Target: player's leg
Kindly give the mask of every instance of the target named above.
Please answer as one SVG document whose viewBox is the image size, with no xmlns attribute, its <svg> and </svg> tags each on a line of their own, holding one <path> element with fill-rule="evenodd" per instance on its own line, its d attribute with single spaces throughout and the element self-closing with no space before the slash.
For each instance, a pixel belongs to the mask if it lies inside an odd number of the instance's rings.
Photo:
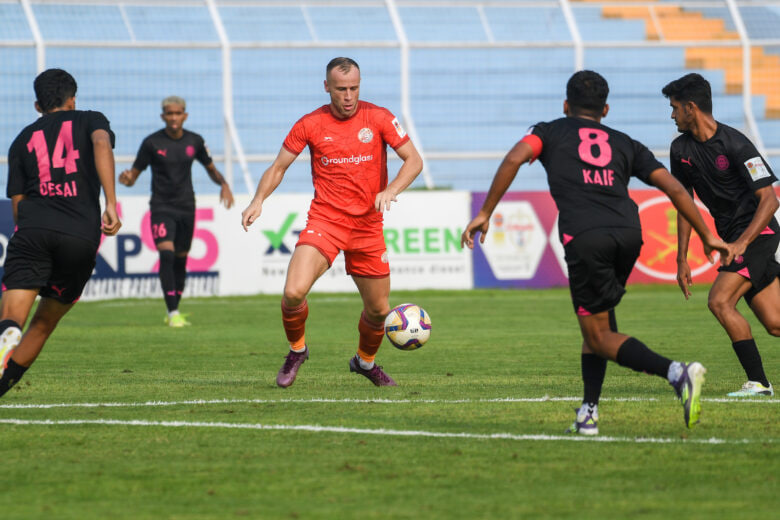
<svg viewBox="0 0 780 520">
<path fill-rule="evenodd" d="M 755 295 L 751 300 L 749 304 L 752 310 L 769 334 L 776 337 L 780 337 L 780 278 L 776 277 L 771 283 Z"/>
<path fill-rule="evenodd" d="M 0 300 L 0 379 L 4 378 L 0 385 L 6 384 L 9 379 L 15 381 L 19 380 L 17 364 L 10 358 L 22 339 L 22 331 L 39 291 L 46 283 L 52 273 L 51 238 L 49 231 L 35 229 L 22 229 L 13 234 L 7 245 L 2 282 L 3 288 L 2 300 Z"/>
<path fill-rule="evenodd" d="M 62 318 L 79 298 L 94 268 L 97 245 L 76 237 L 45 231 L 43 236 L 39 237 L 39 241 L 44 238 L 50 255 L 51 269 L 48 280 L 39 291 L 12 291 L 19 297 L 18 306 L 20 310 L 18 314 L 9 313 L 21 319 L 22 313 L 26 316 L 30 309 L 36 293 L 40 293 L 41 299 L 28 327 L 8 362 L 7 368 L 0 378 L 0 396 L 17 383 L 39 355 L 46 341 Z M 14 302 L 10 301 L 8 306 L 13 306 Z M 5 310 L 5 300 L 3 306 Z"/>
<path fill-rule="evenodd" d="M 175 252 L 173 268 L 174 268 L 174 283 L 176 292 L 177 306 L 180 304 L 182 295 L 186 285 L 187 271 L 186 269 L 189 251 Z"/>
<path fill-rule="evenodd" d="M 332 258 L 326 257 L 318 247 L 298 242 L 289 264 L 281 305 L 283 326 L 290 346 L 290 350 L 286 357 L 283 365 L 278 372 L 276 381 L 278 386 L 285 387 L 292 385 L 297 376 L 298 368 L 309 358 L 309 350 L 306 344 L 305 333 L 305 323 L 308 316 L 308 306 L 306 297 L 312 286 L 327 270 L 332 262 Z M 336 249 L 333 259 L 339 251 Z"/>
<path fill-rule="evenodd" d="M 748 294 L 753 287 L 750 279 L 736 272 L 720 271 L 709 293 L 708 302 L 709 309 L 718 320 L 732 341 L 732 347 L 748 379 L 747 386 L 756 383 L 766 388 L 770 386 L 764 370 L 763 363 L 749 324 L 743 315 L 737 310 L 737 301 Z M 743 389 L 728 394 L 734 396 L 742 396 Z"/>
<path fill-rule="evenodd" d="M 17 383 L 39 355 L 46 341 L 53 331 L 59 321 L 74 304 L 63 304 L 50 298 L 41 298 L 37 308 L 24 335 L 8 360 L 6 368 L 0 378 L 0 397 Z"/>
<path fill-rule="evenodd" d="M 384 336 L 384 321 L 390 310 L 389 302 L 390 286 L 390 271 L 381 223 L 351 230 L 348 248 L 344 253 L 347 273 L 351 275 L 362 298 L 363 308 L 358 323 L 359 341 L 356 355 L 352 357 L 349 363 L 350 371 L 366 376 L 375 386 L 396 386 L 396 382 L 375 363 L 375 358 Z"/>
<path fill-rule="evenodd" d="M 186 324 L 178 311 L 178 301 L 176 294 L 174 270 L 175 250 L 174 242 L 177 234 L 176 221 L 171 214 L 152 210 L 150 222 L 153 237 L 159 256 L 159 269 L 158 274 L 164 301 L 167 311 L 165 323 L 172 327 L 182 327 Z"/>
<path fill-rule="evenodd" d="M 581 372 L 583 383 L 583 398 L 580 406 L 577 410 L 577 419 L 567 431 L 569 433 L 581 433 L 587 435 L 594 435 L 598 433 L 598 407 L 607 367 L 607 359 L 596 354 L 583 339 L 581 358 Z M 618 332 L 614 308 L 608 312 L 611 332 Z"/>
<path fill-rule="evenodd" d="M 174 247 L 175 255 L 173 264 L 174 280 L 176 295 L 177 308 L 180 303 L 186 283 L 187 273 L 186 268 L 187 264 L 188 254 L 191 248 L 194 233 L 195 213 L 187 213 L 180 216 L 176 219 L 176 235 L 174 243 Z"/>
<path fill-rule="evenodd" d="M 360 293 L 364 306 L 358 323 L 359 339 L 357 354 L 350 360 L 350 371 L 357 373 L 366 377 L 377 386 L 396 386 L 395 381 L 383 371 L 382 367 L 375 363 L 375 357 L 384 336 L 384 320 L 390 310 L 389 305 L 390 280 L 389 276 L 381 278 L 370 278 L 353 275 L 353 279 Z"/>
<path fill-rule="evenodd" d="M 684 408 L 684 418 L 686 426 L 690 428 L 698 422 L 701 411 L 699 398 L 706 370 L 699 362 L 685 363 L 671 360 L 653 351 L 637 338 L 614 332 L 609 329 L 609 317 L 607 311 L 589 316 L 578 316 L 583 337 L 587 343 L 598 355 L 616 362 L 620 365 L 636 371 L 658 376 L 666 379 L 675 390 Z"/>
<path fill-rule="evenodd" d="M 703 382 L 704 368 L 698 363 L 686 364 L 672 361 L 654 352 L 638 339 L 618 332 L 614 310 L 625 292 L 625 284 L 641 249 L 642 242 L 640 230 L 624 228 L 587 231 L 569 242 L 565 247 L 572 299 L 584 342 L 589 349 L 601 358 L 614 361 L 622 366 L 666 378 L 674 388 L 683 403 L 686 425 L 690 427 L 697 422 L 700 412 L 699 396 Z M 580 421 L 581 407 L 575 425 Z"/>
<path fill-rule="evenodd" d="M 38 294 L 38 289 L 12 289 L 4 291 L 2 295 L 0 315 L 0 389 L 5 383 L 3 377 L 10 362 L 12 368 L 9 374 L 10 380 L 18 381 L 16 363 L 10 360 L 22 339 L 22 331 L 30 311 Z"/>
</svg>

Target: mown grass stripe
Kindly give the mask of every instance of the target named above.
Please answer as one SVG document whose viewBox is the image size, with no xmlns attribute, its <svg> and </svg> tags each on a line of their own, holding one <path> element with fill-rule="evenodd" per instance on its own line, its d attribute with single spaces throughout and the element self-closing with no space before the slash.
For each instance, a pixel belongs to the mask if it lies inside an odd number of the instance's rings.
<svg viewBox="0 0 780 520">
<path fill-rule="evenodd" d="M 317 433 L 334 433 L 368 435 L 409 437 L 452 438 L 483 440 L 548 441 L 556 441 L 653 444 L 733 444 L 774 443 L 775 439 L 745 439 L 731 440 L 715 438 L 701 439 L 663 438 L 639 437 L 635 438 L 627 437 L 562 435 L 494 433 L 484 434 L 465 432 L 440 432 L 416 430 L 400 430 L 356 428 L 315 425 L 294 425 L 247 423 L 168 421 L 99 419 L 93 420 L 74 419 L 70 420 L 35 420 L 7 418 L 0 420 L 0 424 L 7 424 L 23 426 L 62 426 L 95 425 L 182 428 L 215 428 L 226 429 L 303 431 Z"/>
<path fill-rule="evenodd" d="M 459 399 L 365 399 L 343 398 L 273 399 L 200 399 L 176 401 L 116 402 L 76 403 L 40 403 L 0 404 L 0 409 L 36 409 L 71 408 L 128 407 L 157 407 L 189 405 L 230 404 L 245 404 L 324 403 L 343 404 L 360 403 L 387 404 L 458 404 L 481 403 L 524 403 L 547 402 L 579 402 L 581 397 L 554 397 L 544 396 L 535 398 L 515 398 Z M 736 398 L 702 398 L 701 402 L 724 403 L 772 404 L 780 403 L 780 399 L 772 399 L 756 398 L 752 399 Z M 618 402 L 659 402 L 663 399 L 654 398 L 626 397 L 624 398 L 602 398 L 601 401 Z M 668 401 L 673 401 L 674 397 L 670 397 Z"/>
</svg>

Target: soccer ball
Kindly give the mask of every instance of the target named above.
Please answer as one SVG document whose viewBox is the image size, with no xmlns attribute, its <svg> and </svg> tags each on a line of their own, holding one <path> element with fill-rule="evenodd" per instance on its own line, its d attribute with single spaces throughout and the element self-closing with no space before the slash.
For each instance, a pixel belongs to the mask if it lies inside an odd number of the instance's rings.
<svg viewBox="0 0 780 520">
<path fill-rule="evenodd" d="M 420 348 L 426 343 L 430 336 L 431 330 L 431 321 L 427 312 L 417 305 L 410 303 L 404 303 L 392 309 L 386 318 L 384 327 L 387 338 L 395 347 L 401 350 L 414 350 Z"/>
</svg>

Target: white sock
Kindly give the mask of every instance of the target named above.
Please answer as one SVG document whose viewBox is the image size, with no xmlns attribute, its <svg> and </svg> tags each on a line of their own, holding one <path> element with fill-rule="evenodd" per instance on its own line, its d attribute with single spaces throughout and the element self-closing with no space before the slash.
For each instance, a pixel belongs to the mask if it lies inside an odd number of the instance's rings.
<svg viewBox="0 0 780 520">
<path fill-rule="evenodd" d="M 594 417 L 598 417 L 598 405 L 591 403 L 582 403 L 577 415 L 589 413 L 587 412 L 591 409 L 591 413 Z"/>
<path fill-rule="evenodd" d="M 175 316 L 180 314 L 178 310 L 173 310 L 168 313 L 169 318 L 171 318 Z"/>
<path fill-rule="evenodd" d="M 369 370 L 373 368 L 375 364 L 373 361 L 369 363 L 369 362 L 364 361 L 360 356 L 357 356 L 359 363 L 361 368 L 365 370 Z"/>
<path fill-rule="evenodd" d="M 667 377 L 668 381 L 672 384 L 676 384 L 682 375 L 683 371 L 683 366 L 681 362 L 673 361 L 669 367 Z"/>
</svg>

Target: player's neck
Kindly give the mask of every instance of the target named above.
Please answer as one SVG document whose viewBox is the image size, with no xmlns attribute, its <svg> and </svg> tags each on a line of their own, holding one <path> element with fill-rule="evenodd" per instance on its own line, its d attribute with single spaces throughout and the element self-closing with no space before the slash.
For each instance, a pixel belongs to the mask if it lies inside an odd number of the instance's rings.
<svg viewBox="0 0 780 520">
<path fill-rule="evenodd" d="M 176 130 L 171 130 L 166 127 L 164 130 L 167 136 L 175 140 L 176 140 L 180 139 L 183 135 L 184 131 L 182 127 Z"/>
<path fill-rule="evenodd" d="M 695 119 L 695 123 L 691 129 L 691 134 L 698 142 L 706 142 L 714 136 L 717 130 L 718 124 L 711 116 L 703 115 Z"/>
</svg>

